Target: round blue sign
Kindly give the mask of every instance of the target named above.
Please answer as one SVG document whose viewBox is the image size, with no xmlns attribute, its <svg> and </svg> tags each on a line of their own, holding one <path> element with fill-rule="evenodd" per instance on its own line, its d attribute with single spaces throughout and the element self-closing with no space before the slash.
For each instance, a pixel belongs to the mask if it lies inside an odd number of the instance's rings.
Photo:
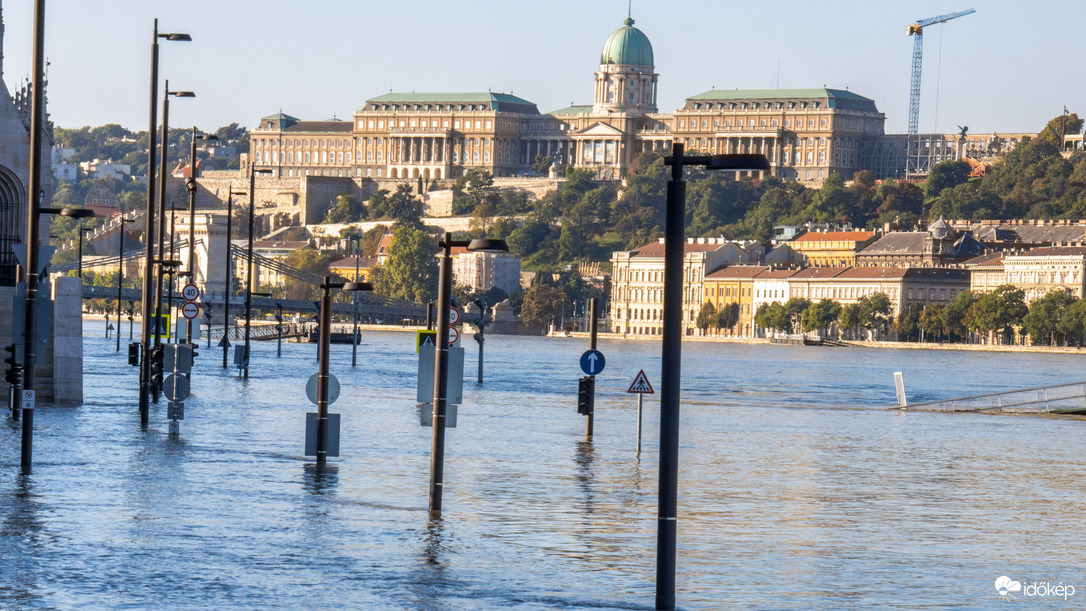
<svg viewBox="0 0 1086 611">
<path fill-rule="evenodd" d="M 583 353 L 580 358 L 580 366 L 583 372 L 587 375 L 596 375 L 602 372 L 605 366 L 606 361 L 604 356 L 599 350 L 591 349 Z"/>
</svg>

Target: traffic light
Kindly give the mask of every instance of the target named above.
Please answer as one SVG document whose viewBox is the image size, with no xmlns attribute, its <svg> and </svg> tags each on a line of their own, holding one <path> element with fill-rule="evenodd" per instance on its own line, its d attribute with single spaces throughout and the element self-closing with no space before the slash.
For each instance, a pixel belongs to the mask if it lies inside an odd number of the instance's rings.
<svg viewBox="0 0 1086 611">
<path fill-rule="evenodd" d="M 578 398 L 578 414 L 587 415 L 593 411 L 593 394 L 594 379 L 590 376 L 586 376 L 579 379 Z"/>
<path fill-rule="evenodd" d="M 164 359 L 164 349 L 160 347 L 156 347 L 151 350 L 150 354 L 151 382 L 157 387 L 161 387 L 163 379 Z"/>
<path fill-rule="evenodd" d="M 198 355 L 196 348 L 198 347 L 196 343 L 190 343 L 189 345 L 191 348 L 191 357 L 189 365 L 191 369 L 191 367 L 194 363 L 195 359 Z"/>
<path fill-rule="evenodd" d="M 140 363 L 140 352 L 141 344 L 138 342 L 131 342 L 128 347 L 128 364 L 132 366 L 138 366 Z"/>
<path fill-rule="evenodd" d="M 6 373 L 5 378 L 8 383 L 13 386 L 21 387 L 23 382 L 22 375 L 23 371 L 22 366 L 18 361 L 16 353 L 17 349 L 16 345 L 5 346 L 5 351 L 10 352 L 10 356 L 4 359 L 8 366 Z"/>
<path fill-rule="evenodd" d="M 277 322 L 282 323 L 283 319 L 282 311 L 283 313 L 283 307 L 282 303 L 278 302 L 277 301 L 276 306 L 277 310 L 276 317 Z"/>
</svg>

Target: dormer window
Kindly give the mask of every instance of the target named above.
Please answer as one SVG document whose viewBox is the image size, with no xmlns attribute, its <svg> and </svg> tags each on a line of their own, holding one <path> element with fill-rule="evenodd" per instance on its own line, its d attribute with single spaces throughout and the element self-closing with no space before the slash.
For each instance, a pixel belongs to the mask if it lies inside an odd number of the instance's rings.
<svg viewBox="0 0 1086 611">
<path fill-rule="evenodd" d="M 701 108 L 701 104 L 699 103 L 694 103 L 694 109 L 696 110 L 700 110 Z"/>
</svg>

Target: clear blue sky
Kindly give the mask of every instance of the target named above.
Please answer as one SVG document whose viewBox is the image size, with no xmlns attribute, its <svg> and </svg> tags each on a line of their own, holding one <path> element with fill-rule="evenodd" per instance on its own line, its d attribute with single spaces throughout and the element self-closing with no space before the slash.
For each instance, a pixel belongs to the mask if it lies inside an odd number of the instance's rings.
<svg viewBox="0 0 1086 611">
<path fill-rule="evenodd" d="M 158 16 L 161 30 L 191 33 L 193 43 L 162 43 L 161 75 L 171 80 L 171 89 L 191 89 L 199 97 L 171 104 L 171 125 L 212 129 L 235 121 L 252 128 L 261 117 L 281 110 L 302 119 L 347 118 L 369 98 L 390 91 L 507 91 L 535 102 L 542 112 L 592 100 L 593 80 L 603 42 L 627 15 L 627 0 L 491 0 L 375 2 L 367 0 L 314 0 L 307 2 L 236 0 L 169 2 L 158 0 L 48 0 L 46 44 L 51 115 L 58 126 L 70 128 L 115 122 L 136 130 L 146 129 L 152 22 Z M 874 99 L 886 118 L 887 132 L 905 132 L 913 41 L 905 27 L 919 19 L 975 7 L 974 14 L 926 30 L 920 131 L 956 132 L 955 125 L 968 125 L 971 132 L 1037 132 L 1066 106 L 1086 116 L 1086 82 L 1078 72 L 1086 47 L 1081 30 L 1086 21 L 1086 2 L 1078 0 L 976 0 L 889 2 L 875 0 L 777 1 L 686 0 L 679 2 L 633 0 L 633 17 L 652 42 L 660 85 L 660 110 L 673 111 L 687 97 L 713 88 L 842 87 Z M 5 2 L 4 79 L 13 90 L 31 71 L 32 0 Z"/>
</svg>

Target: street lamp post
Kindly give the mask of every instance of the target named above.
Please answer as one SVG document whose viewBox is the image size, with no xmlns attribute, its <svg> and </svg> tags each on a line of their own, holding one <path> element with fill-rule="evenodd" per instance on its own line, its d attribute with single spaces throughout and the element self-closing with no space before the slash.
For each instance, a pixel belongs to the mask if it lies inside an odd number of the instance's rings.
<svg viewBox="0 0 1086 611">
<path fill-rule="evenodd" d="M 353 297 L 354 306 L 353 319 L 352 344 L 352 360 L 351 364 L 354 368 L 357 363 L 358 326 L 359 318 L 358 313 L 359 291 L 355 291 Z M 362 236 L 357 235 L 351 238 L 355 244 L 355 253 L 356 265 L 354 282 L 359 282 L 360 266 L 360 241 Z"/>
<path fill-rule="evenodd" d="M 190 175 L 186 182 L 186 188 L 188 195 L 189 214 L 188 239 L 188 254 L 186 268 L 190 275 L 190 282 L 195 282 L 196 278 L 195 271 L 195 217 L 197 186 L 196 180 L 197 176 L 197 153 L 196 149 L 197 129 L 194 125 L 192 130 L 190 157 Z M 192 319 L 186 319 L 186 327 L 188 342 L 196 346 L 192 331 L 193 324 Z M 205 141 L 218 140 L 216 135 L 204 135 L 200 138 Z"/>
<path fill-rule="evenodd" d="M 247 380 L 249 372 L 251 302 L 253 283 L 252 271 L 253 263 L 253 254 L 255 191 L 255 177 L 256 173 L 271 174 L 273 170 L 267 169 L 258 169 L 252 166 L 250 171 L 249 192 L 248 233 L 247 266 L 246 314 L 243 369 L 243 377 Z"/>
<path fill-rule="evenodd" d="M 226 250 L 225 257 L 226 267 L 224 301 L 224 328 L 222 345 L 223 347 L 223 369 L 227 368 L 229 345 L 229 320 L 231 285 L 231 279 L 234 274 L 234 268 L 231 257 L 232 215 L 232 199 L 233 195 L 241 195 L 245 193 L 231 190 L 228 195 Z"/>
<path fill-rule="evenodd" d="M 319 350 L 317 404 L 317 416 L 318 420 L 316 440 L 316 456 L 317 462 L 322 464 L 327 460 L 328 418 L 327 412 L 328 404 L 329 354 L 331 319 L 331 289 L 336 288 L 346 291 L 355 291 L 372 290 L 372 286 L 368 283 L 348 282 L 332 282 L 330 276 L 325 276 L 324 281 L 321 286 L 322 292 L 320 303 L 321 320 L 319 327 Z"/>
<path fill-rule="evenodd" d="M 78 271 L 77 273 L 79 278 L 82 279 L 83 275 L 83 234 L 87 232 L 92 232 L 94 229 L 83 227 L 81 222 L 79 227 L 78 256 Z"/>
<path fill-rule="evenodd" d="M 466 247 L 468 251 L 480 251 L 501 252 L 509 250 L 504 241 L 493 239 L 453 240 L 450 232 L 446 232 L 439 245 L 442 249 L 442 256 L 440 261 L 437 306 L 437 339 L 434 354 L 434 379 L 433 384 L 431 473 L 429 495 L 429 514 L 432 519 L 441 517 L 443 481 L 443 472 L 447 399 L 449 335 L 449 321 L 451 305 L 452 283 L 452 272 L 451 249 L 455 247 Z"/>
<path fill-rule="evenodd" d="M 665 158 L 665 164 L 672 166 L 671 178 L 667 183 L 665 221 L 665 259 L 663 305 L 660 438 L 657 563 L 655 607 L 659 610 L 675 610 L 679 418 L 679 400 L 681 379 L 682 297 L 685 232 L 685 182 L 682 169 L 687 165 L 705 166 L 707 170 L 764 171 L 771 167 L 763 155 L 735 155 L 683 156 L 684 145 L 676 143 L 671 156 Z"/>
<path fill-rule="evenodd" d="M 156 108 L 158 92 L 158 39 L 163 38 L 174 41 L 191 41 L 189 34 L 177 33 L 159 33 L 155 18 L 153 31 L 151 55 L 150 101 L 149 110 L 150 120 L 148 134 L 147 204 L 144 222 L 146 249 L 142 298 L 141 349 L 139 408 L 142 427 L 149 423 L 149 403 L 151 386 L 149 353 L 150 347 L 152 283 L 150 279 L 154 266 L 154 255 L 153 251 L 154 235 L 155 204 L 154 191 L 156 132 L 157 125 Z"/>
<path fill-rule="evenodd" d="M 116 351 L 119 352 L 120 348 L 120 337 L 121 333 L 120 326 L 120 322 L 122 314 L 122 290 L 124 275 L 124 248 L 125 224 L 132 222 L 132 219 L 121 218 L 119 232 L 119 253 L 118 276 L 117 307 L 117 322 Z"/>
<path fill-rule="evenodd" d="M 161 129 L 161 144 L 159 174 L 159 205 L 158 250 L 160 258 L 164 249 L 166 199 L 167 181 L 169 173 L 167 165 L 168 149 L 168 128 L 169 100 L 170 96 L 179 97 L 196 97 L 192 91 L 170 91 L 168 79 L 164 84 L 165 92 L 163 96 L 163 113 Z M 156 277 L 156 286 L 155 307 L 156 319 L 161 323 L 163 280 L 164 269 L 159 265 Z M 161 333 L 155 335 L 155 347 L 159 346 L 161 342 Z M 171 230 L 171 260 L 173 247 L 172 228 Z M 171 208 L 171 221 L 173 217 L 173 212 Z M 168 309 L 173 305 L 168 304 Z"/>
</svg>

